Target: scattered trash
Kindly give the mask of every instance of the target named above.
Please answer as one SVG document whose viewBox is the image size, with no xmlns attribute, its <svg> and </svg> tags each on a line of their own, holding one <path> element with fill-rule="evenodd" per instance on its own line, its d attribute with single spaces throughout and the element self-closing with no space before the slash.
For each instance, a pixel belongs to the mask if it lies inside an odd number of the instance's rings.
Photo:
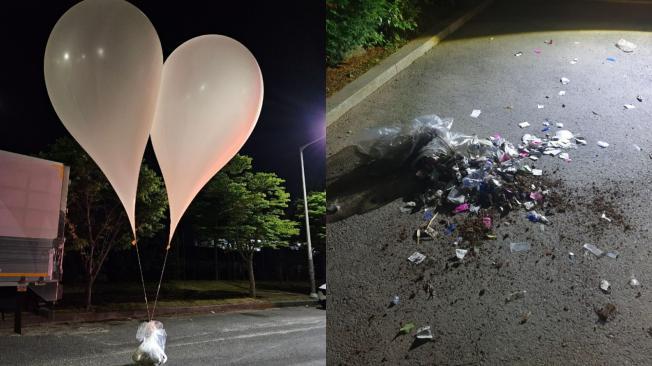
<svg viewBox="0 0 652 366">
<path fill-rule="evenodd" d="M 639 95 L 635 98 L 640 102 L 643 102 L 643 97 Z"/>
<path fill-rule="evenodd" d="M 467 249 L 457 249 L 455 250 L 456 256 L 459 260 L 463 260 L 468 251 Z"/>
<path fill-rule="evenodd" d="M 165 346 L 167 335 L 162 323 L 159 321 L 152 320 L 152 321 L 141 323 L 137 331 L 136 339 L 141 342 L 138 348 L 132 356 L 132 360 L 137 364 L 150 365 L 161 365 L 167 362 L 167 357 L 165 353 Z"/>
<path fill-rule="evenodd" d="M 633 276 L 630 278 L 629 285 L 632 287 L 636 287 L 640 286 L 640 282 Z"/>
<path fill-rule="evenodd" d="M 426 256 L 418 252 L 414 252 L 411 256 L 408 257 L 408 260 L 413 263 L 418 264 L 422 263 L 426 258 Z"/>
<path fill-rule="evenodd" d="M 574 262 L 576 257 L 575 253 L 571 252 L 569 252 L 568 255 L 571 262 Z"/>
<path fill-rule="evenodd" d="M 614 259 L 618 258 L 619 254 L 619 252 L 617 251 L 610 251 L 606 253 L 606 257 L 607 256 Z"/>
<path fill-rule="evenodd" d="M 528 201 L 526 202 L 523 203 L 523 204 L 526 210 L 530 210 L 534 207 L 535 207 L 536 204 L 534 202 Z"/>
<path fill-rule="evenodd" d="M 639 146 L 635 144 L 633 144 L 634 148 L 638 151 L 642 151 L 642 148 Z"/>
<path fill-rule="evenodd" d="M 600 284 L 600 288 L 603 292 L 608 294 L 610 291 L 610 284 L 609 282 L 605 280 L 601 280 Z"/>
<path fill-rule="evenodd" d="M 451 235 L 454 230 L 455 230 L 457 225 L 453 223 L 448 225 L 447 226 L 444 231 L 446 235 Z"/>
<path fill-rule="evenodd" d="M 517 52 L 513 55 L 517 57 L 518 57 L 522 55 L 523 53 L 519 51 L 520 52 Z"/>
<path fill-rule="evenodd" d="M 529 211 L 527 215 L 528 220 L 532 222 L 540 222 L 548 225 L 549 221 L 545 216 L 539 214 L 535 211 Z"/>
<path fill-rule="evenodd" d="M 570 62 L 570 64 L 576 64 L 578 62 L 578 58 L 573 58 Z"/>
<path fill-rule="evenodd" d="M 539 109 L 543 109 L 544 107 L 544 105 L 538 104 L 537 105 L 538 110 Z"/>
<path fill-rule="evenodd" d="M 474 109 L 470 115 L 470 117 L 475 118 L 479 118 L 477 117 L 481 114 L 481 110 L 475 109 Z"/>
<path fill-rule="evenodd" d="M 530 126 L 529 122 L 525 121 L 523 122 L 522 122 L 518 124 L 520 126 L 518 127 L 525 128 Z"/>
<path fill-rule="evenodd" d="M 609 146 L 610 145 L 606 142 L 602 141 L 598 141 L 597 143 L 599 147 L 605 148 Z"/>
<path fill-rule="evenodd" d="M 469 205 L 468 203 L 464 203 L 455 207 L 455 208 L 453 211 L 455 214 L 465 212 L 469 210 Z"/>
<path fill-rule="evenodd" d="M 511 253 L 521 252 L 524 251 L 528 251 L 530 248 L 530 244 L 526 242 L 514 242 L 510 243 L 510 249 Z"/>
<path fill-rule="evenodd" d="M 416 326 L 412 323 L 407 323 L 400 328 L 399 331 L 400 334 L 409 334 L 415 327 Z"/>
<path fill-rule="evenodd" d="M 560 80 L 560 82 L 564 85 L 568 84 L 571 81 L 568 78 L 564 77 L 563 76 Z"/>
<path fill-rule="evenodd" d="M 630 104 L 625 104 L 624 107 L 626 109 L 635 109 L 636 107 L 634 105 Z"/>
<path fill-rule="evenodd" d="M 433 339 L 433 337 L 430 326 L 423 326 L 416 331 L 416 338 L 419 339 Z"/>
<path fill-rule="evenodd" d="M 541 49 L 537 48 L 535 50 L 534 48 L 534 53 L 539 54 L 541 53 Z"/>
<path fill-rule="evenodd" d="M 492 219 L 493 218 L 486 216 L 482 218 L 483 224 L 487 229 L 491 229 L 492 225 Z"/>
<path fill-rule="evenodd" d="M 603 212 L 600 218 L 606 221 L 611 222 L 612 222 L 612 219 L 608 218 L 605 213 L 606 212 Z"/>
<path fill-rule="evenodd" d="M 400 211 L 404 213 L 409 213 L 413 212 L 413 211 L 416 206 L 416 202 L 412 201 L 408 201 L 410 202 L 406 202 L 404 206 L 400 208 Z"/>
<path fill-rule="evenodd" d="M 538 192 L 531 192 L 529 196 L 530 198 L 531 199 L 535 201 L 542 201 L 544 197 L 542 193 L 537 191 Z"/>
<path fill-rule="evenodd" d="M 514 292 L 513 292 L 508 295 L 505 300 L 506 304 L 507 303 L 520 299 L 524 298 L 527 292 L 526 290 L 522 290 Z"/>
<path fill-rule="evenodd" d="M 605 60 L 612 62 L 616 62 L 616 59 L 613 57 L 609 57 Z"/>
<path fill-rule="evenodd" d="M 563 123 L 556 123 L 556 127 L 558 128 L 562 128 L 564 127 Z"/>
<path fill-rule="evenodd" d="M 557 156 L 560 158 L 568 162 L 572 161 L 571 160 L 568 153 L 561 153 Z"/>
<path fill-rule="evenodd" d="M 521 315 L 521 320 L 520 318 L 519 324 L 525 324 L 529 319 L 529 318 L 531 315 L 532 314 L 531 311 L 527 311 Z"/>
<path fill-rule="evenodd" d="M 551 39 L 552 40 L 547 40 L 543 42 L 549 45 L 552 45 L 553 44 L 553 40 Z"/>
<path fill-rule="evenodd" d="M 615 305 L 611 303 L 607 303 L 604 307 L 600 309 L 596 309 L 595 311 L 599 318 L 602 322 L 605 322 L 612 319 L 615 315 L 616 311 L 616 307 Z"/>
<path fill-rule="evenodd" d="M 390 301 L 392 306 L 397 306 L 400 302 L 400 297 L 398 295 L 394 295 Z"/>
<path fill-rule="evenodd" d="M 593 244 L 590 244 L 588 243 L 583 245 L 583 248 L 595 255 L 596 257 L 600 257 L 605 253 Z"/>
<path fill-rule="evenodd" d="M 624 52 L 629 53 L 633 52 L 636 47 L 637 49 L 637 45 L 624 39 L 620 39 L 616 44 L 617 45 L 615 46 Z"/>
<path fill-rule="evenodd" d="M 535 176 L 541 176 L 542 174 L 542 170 L 540 169 L 532 169 L 532 174 Z"/>
<path fill-rule="evenodd" d="M 562 90 L 558 92 L 559 97 L 560 96 L 564 96 L 566 93 L 566 91 Z"/>
</svg>

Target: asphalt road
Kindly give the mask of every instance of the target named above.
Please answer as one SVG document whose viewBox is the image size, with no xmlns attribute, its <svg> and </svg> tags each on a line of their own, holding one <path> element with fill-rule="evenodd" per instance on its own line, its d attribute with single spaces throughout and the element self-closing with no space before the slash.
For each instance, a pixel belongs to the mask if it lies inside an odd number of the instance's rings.
<svg viewBox="0 0 652 366">
<path fill-rule="evenodd" d="M 329 175 L 350 159 L 340 156 L 365 128 L 400 123 L 428 113 L 455 118 L 453 130 L 485 137 L 497 133 L 516 144 L 524 133 L 540 133 L 544 118 L 564 123 L 564 127 L 585 137 L 589 144 L 570 151 L 571 163 L 547 157 L 532 164 L 553 179 L 560 179 L 566 210 L 555 213 L 545 231 L 524 219 L 524 211 L 513 212 L 495 224 L 499 240 L 483 242 L 477 256 L 467 257 L 459 267 L 449 261 L 454 254 L 453 238 L 444 237 L 417 245 L 411 236 L 423 219 L 420 214 L 402 214 L 399 209 L 409 197 L 401 188 L 412 187 L 412 176 L 376 177 L 354 181 L 346 195 L 328 191 L 329 200 L 340 203 L 344 219 L 327 225 L 329 306 L 327 324 L 328 364 L 529 365 L 652 365 L 652 259 L 651 229 L 652 139 L 652 4 L 633 1 L 498 1 L 337 121 L 328 130 Z M 434 341 L 419 344 L 413 337 L 396 335 L 400 326 L 409 322 L 433 327 Z M 619 258 L 595 258 L 581 250 L 583 243 L 594 243 L 603 249 L 620 251 Z M 617 310 L 611 321 L 601 324 L 594 309 L 613 303 Z M 526 253 L 511 254 L 508 243 L 527 240 L 533 247 Z M 622 218 L 618 223 L 601 220 L 595 207 L 605 207 Z M 621 37 L 639 46 L 629 55 L 613 46 Z M 406 258 L 417 249 L 430 257 L 421 265 L 412 265 Z M 509 292 L 527 290 L 525 298 L 506 303 Z M 608 295 L 599 290 L 600 279 L 607 279 L 613 287 Z M 632 275 L 643 285 L 633 289 L 627 284 Z M 388 307 L 393 294 L 401 297 L 399 306 Z M 429 298 L 423 286 L 434 285 L 434 298 Z M 474 108 L 483 110 L 478 119 L 468 117 Z M 516 123 L 529 120 L 531 128 L 520 129 Z M 596 145 L 599 139 L 611 144 L 605 150 Z M 570 84 L 561 85 L 560 77 L 570 78 Z M 567 257 L 570 251 L 577 253 L 574 262 Z M 624 109 L 624 104 L 635 104 L 636 109 Z"/>
<path fill-rule="evenodd" d="M 159 319 L 164 323 L 168 336 L 166 350 L 169 365 L 325 365 L 325 312 L 320 309 L 297 307 L 235 313 L 211 314 L 197 316 Z M 131 356 L 139 344 L 134 337 L 138 326 L 138 321 L 122 321 L 120 322 L 92 323 L 77 325 L 64 325 L 25 328 L 22 336 L 9 334 L 9 330 L 0 334 L 0 365 L 131 365 Z"/>
</svg>

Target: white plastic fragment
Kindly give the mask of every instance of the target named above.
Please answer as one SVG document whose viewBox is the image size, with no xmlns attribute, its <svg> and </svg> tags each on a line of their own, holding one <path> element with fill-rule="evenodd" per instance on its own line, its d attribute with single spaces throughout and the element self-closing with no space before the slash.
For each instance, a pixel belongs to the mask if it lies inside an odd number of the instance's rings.
<svg viewBox="0 0 652 366">
<path fill-rule="evenodd" d="M 569 154 L 564 152 L 565 153 L 561 153 L 557 156 L 560 158 L 566 161 L 570 161 L 571 159 L 570 160 Z"/>
<path fill-rule="evenodd" d="M 532 169 L 532 174 L 535 176 L 542 176 L 542 170 L 540 169 Z"/>
<path fill-rule="evenodd" d="M 534 208 L 535 204 L 534 202 L 528 201 L 526 202 L 523 203 L 523 204 L 526 210 L 532 210 L 530 209 Z"/>
<path fill-rule="evenodd" d="M 571 80 L 565 77 L 562 77 L 560 80 L 561 83 L 565 85 L 569 83 L 570 81 Z"/>
<path fill-rule="evenodd" d="M 527 292 L 526 290 L 522 290 L 514 292 L 513 292 L 509 294 L 508 295 L 506 298 L 506 302 L 509 302 L 524 298 Z"/>
<path fill-rule="evenodd" d="M 566 93 L 566 91 L 562 90 L 558 92 L 559 97 L 560 96 L 564 96 Z"/>
<path fill-rule="evenodd" d="M 633 275 L 630 279 L 629 284 L 631 287 L 635 287 L 640 286 L 640 283 Z"/>
<path fill-rule="evenodd" d="M 578 62 L 578 58 L 573 58 L 570 62 L 570 64 L 576 64 Z"/>
<path fill-rule="evenodd" d="M 430 326 L 424 326 L 417 329 L 416 334 L 416 338 L 419 339 L 433 339 L 433 337 Z"/>
<path fill-rule="evenodd" d="M 597 144 L 599 146 L 603 148 L 605 148 L 609 146 L 610 145 L 606 142 L 602 141 L 598 141 Z"/>
<path fill-rule="evenodd" d="M 614 250 L 615 251 L 610 251 L 606 253 L 606 257 L 607 256 L 611 258 L 614 259 L 618 258 L 619 254 L 619 252 Z"/>
<path fill-rule="evenodd" d="M 547 149 L 543 151 L 544 156 L 545 155 L 548 155 L 555 156 L 561 153 L 561 150 L 559 149 Z"/>
<path fill-rule="evenodd" d="M 519 51 L 520 52 L 515 53 L 514 56 L 518 57 L 522 55 L 523 53 Z"/>
<path fill-rule="evenodd" d="M 565 127 L 564 126 L 563 123 L 556 123 L 556 127 L 561 128 Z"/>
<path fill-rule="evenodd" d="M 603 279 L 600 283 L 600 289 L 605 293 L 609 293 L 610 291 L 610 284 L 608 281 Z"/>
<path fill-rule="evenodd" d="M 600 218 L 606 221 L 611 222 L 612 222 L 612 219 L 608 218 L 605 213 L 606 212 L 603 212 Z"/>
<path fill-rule="evenodd" d="M 544 107 L 545 106 L 541 104 L 537 104 L 537 108 L 539 109 L 543 109 Z"/>
<path fill-rule="evenodd" d="M 400 208 L 400 211 L 404 213 L 411 213 L 416 206 L 416 202 L 412 201 L 408 201 L 410 202 L 406 202 L 404 206 Z"/>
<path fill-rule="evenodd" d="M 408 260 L 413 263 L 418 264 L 422 263 L 426 258 L 426 256 L 418 252 L 414 252 L 413 254 L 408 257 Z"/>
<path fill-rule="evenodd" d="M 539 158 L 538 157 L 534 155 L 530 155 L 529 158 L 534 161 L 537 161 Z"/>
<path fill-rule="evenodd" d="M 546 126 L 550 126 L 550 123 L 546 121 L 545 121 L 541 123 L 543 124 L 541 125 Z"/>
<path fill-rule="evenodd" d="M 391 300 L 391 304 L 394 306 L 397 306 L 398 305 L 400 301 L 400 297 L 398 295 L 394 295 Z"/>
<path fill-rule="evenodd" d="M 456 257 L 460 260 L 462 260 L 464 258 L 468 251 L 467 249 L 455 249 Z"/>
<path fill-rule="evenodd" d="M 511 243 L 510 244 L 510 251 L 513 253 L 525 251 L 528 251 L 530 248 L 530 244 L 526 242 L 513 242 Z"/>
<path fill-rule="evenodd" d="M 605 253 L 593 244 L 588 243 L 583 245 L 583 248 L 598 257 L 600 257 Z"/>
<path fill-rule="evenodd" d="M 634 109 L 637 107 L 631 104 L 625 104 L 624 107 L 626 109 Z"/>
<path fill-rule="evenodd" d="M 642 148 L 639 146 L 635 144 L 633 144 L 634 148 L 638 151 L 642 151 Z"/>
<path fill-rule="evenodd" d="M 481 110 L 475 109 L 474 109 L 470 115 L 470 117 L 475 118 L 479 118 L 477 117 L 481 114 Z"/>
<path fill-rule="evenodd" d="M 568 253 L 570 261 L 574 262 L 575 260 L 575 253 L 571 252 Z"/>
<path fill-rule="evenodd" d="M 586 145 L 587 143 L 586 139 L 585 139 L 581 137 L 576 137 L 575 139 L 576 143 L 579 143 L 583 145 Z"/>
<path fill-rule="evenodd" d="M 624 52 L 629 53 L 633 52 L 636 47 L 637 49 L 637 45 L 624 39 L 620 39 L 616 44 L 616 47 L 620 49 Z"/>
<path fill-rule="evenodd" d="M 525 121 L 523 122 L 522 122 L 518 124 L 520 126 L 518 127 L 525 128 L 530 126 L 529 122 Z"/>
</svg>

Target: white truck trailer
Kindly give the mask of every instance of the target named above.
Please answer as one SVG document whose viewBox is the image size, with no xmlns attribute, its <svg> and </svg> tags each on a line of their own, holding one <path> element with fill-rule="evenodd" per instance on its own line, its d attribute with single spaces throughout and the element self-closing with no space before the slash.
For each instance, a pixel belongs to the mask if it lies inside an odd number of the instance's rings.
<svg viewBox="0 0 652 366">
<path fill-rule="evenodd" d="M 64 239 L 64 228 L 69 177 L 69 168 L 60 163 L 0 150 L 0 301 L 3 306 L 3 315 L 8 303 L 15 306 L 14 328 L 20 334 L 21 310 L 25 293 L 29 291 L 47 303 L 53 303 L 61 298 L 62 290 L 61 282 L 63 271 Z"/>
</svg>

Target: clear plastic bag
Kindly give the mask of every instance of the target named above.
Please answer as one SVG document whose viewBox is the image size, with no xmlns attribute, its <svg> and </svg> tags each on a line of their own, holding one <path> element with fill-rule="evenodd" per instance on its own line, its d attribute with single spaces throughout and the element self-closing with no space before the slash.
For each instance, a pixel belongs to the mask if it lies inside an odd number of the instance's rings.
<svg viewBox="0 0 652 366">
<path fill-rule="evenodd" d="M 391 126 L 369 129 L 365 131 L 358 137 L 357 150 L 371 161 L 377 161 L 381 160 L 395 167 L 404 164 L 410 156 L 421 148 L 435 137 L 448 134 L 454 120 L 449 118 L 442 119 L 436 115 L 428 115 L 417 118 L 406 124 L 399 126 Z"/>
<path fill-rule="evenodd" d="M 153 365 L 157 366 L 162 365 L 167 362 L 167 357 L 165 353 L 165 347 L 167 335 L 162 323 L 159 321 L 150 321 L 141 323 L 137 331 L 136 338 L 141 343 L 132 357 L 133 361 L 139 365 Z"/>
</svg>

